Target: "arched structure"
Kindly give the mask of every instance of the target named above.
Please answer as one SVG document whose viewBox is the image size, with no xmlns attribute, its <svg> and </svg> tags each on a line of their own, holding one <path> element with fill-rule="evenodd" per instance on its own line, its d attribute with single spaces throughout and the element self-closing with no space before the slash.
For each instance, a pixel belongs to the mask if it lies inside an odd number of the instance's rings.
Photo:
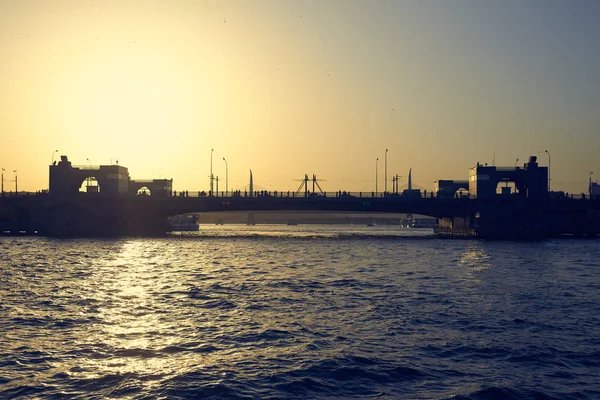
<svg viewBox="0 0 600 400">
<path fill-rule="evenodd" d="M 92 176 L 91 177 L 87 177 L 82 183 L 79 190 L 80 192 L 91 193 L 99 193 L 101 188 L 100 189 L 100 184 L 97 179 L 96 177 Z"/>
<path fill-rule="evenodd" d="M 136 193 L 139 196 L 148 196 L 152 195 L 152 191 L 146 186 L 142 186 L 144 187 L 139 188 Z"/>
<path fill-rule="evenodd" d="M 435 182 L 435 192 L 437 197 L 446 198 L 450 198 L 454 197 L 456 193 L 460 190 L 469 191 L 469 180 L 439 180 Z"/>
<path fill-rule="evenodd" d="M 61 156 L 61 161 L 56 165 L 50 165 L 50 193 L 54 195 L 60 195 L 67 196 L 77 194 L 81 186 L 86 179 L 93 177 L 97 180 L 98 184 L 101 188 L 103 195 L 112 196 L 119 196 L 128 194 L 129 175 L 127 168 L 118 165 L 98 166 L 72 166 L 66 156 Z"/>
<path fill-rule="evenodd" d="M 139 190 L 143 188 L 147 188 L 149 192 L 148 194 L 152 196 L 158 196 L 169 197 L 172 192 L 172 179 L 155 179 L 151 180 L 130 180 L 129 185 L 129 195 L 137 195 Z"/>
</svg>

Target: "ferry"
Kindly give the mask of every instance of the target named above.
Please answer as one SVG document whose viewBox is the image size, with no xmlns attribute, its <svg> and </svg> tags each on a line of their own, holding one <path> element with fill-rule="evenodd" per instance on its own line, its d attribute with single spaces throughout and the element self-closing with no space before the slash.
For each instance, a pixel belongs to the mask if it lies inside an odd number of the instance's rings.
<svg viewBox="0 0 600 400">
<path fill-rule="evenodd" d="M 408 219 L 403 219 L 400 224 L 401 228 L 418 228 L 433 229 L 437 224 L 437 218 L 410 218 Z"/>
<path fill-rule="evenodd" d="M 169 223 L 172 231 L 199 231 L 199 219 L 197 215 L 193 214 L 186 214 L 184 215 L 180 215 L 169 218 Z"/>
</svg>

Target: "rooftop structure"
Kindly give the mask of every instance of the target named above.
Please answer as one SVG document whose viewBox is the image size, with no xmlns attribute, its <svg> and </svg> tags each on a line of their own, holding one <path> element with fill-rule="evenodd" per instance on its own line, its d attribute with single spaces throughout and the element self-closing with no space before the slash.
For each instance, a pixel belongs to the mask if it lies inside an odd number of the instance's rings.
<svg viewBox="0 0 600 400">
<path fill-rule="evenodd" d="M 149 195 L 170 196 L 172 191 L 172 179 L 131 180 L 127 168 L 119 165 L 83 166 L 73 166 L 66 156 L 63 155 L 58 163 L 55 163 L 49 167 L 49 173 L 50 177 L 49 188 L 50 194 L 61 196 L 68 196 L 77 194 L 85 181 L 89 179 L 93 179 L 97 181 L 97 186 L 87 186 L 87 193 L 100 193 L 104 196 L 111 197 L 118 197 L 138 194 L 139 189 Z"/>
<path fill-rule="evenodd" d="M 595 199 L 600 198 L 600 184 L 597 183 L 599 182 L 591 182 L 590 180 L 590 185 L 589 190 L 590 198 Z"/>
<path fill-rule="evenodd" d="M 508 195 L 512 194 L 525 197 L 529 200 L 536 201 L 542 201 L 548 198 L 548 168 L 539 166 L 537 160 L 537 156 L 531 156 L 528 162 L 523 164 L 523 167 L 501 167 L 482 165 L 478 164 L 469 170 L 469 194 L 471 198 L 488 199 L 498 196 L 498 188 L 500 183 L 506 183 L 506 186 L 502 187 L 502 191 L 501 195 Z M 515 188 L 515 193 L 511 192 L 508 186 L 509 181 L 513 183 Z"/>
<path fill-rule="evenodd" d="M 434 191 L 438 197 L 446 198 L 450 198 L 454 197 L 459 190 L 463 190 L 467 191 L 469 188 L 469 180 L 439 180 L 435 182 L 435 186 Z"/>
</svg>

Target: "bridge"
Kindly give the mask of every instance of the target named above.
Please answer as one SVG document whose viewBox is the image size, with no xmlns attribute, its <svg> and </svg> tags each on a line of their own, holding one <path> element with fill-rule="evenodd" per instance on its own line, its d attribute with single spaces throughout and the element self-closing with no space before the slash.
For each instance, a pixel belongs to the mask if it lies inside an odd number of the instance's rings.
<svg viewBox="0 0 600 400">
<path fill-rule="evenodd" d="M 450 236 L 532 239 L 565 235 L 582 235 L 595 236 L 600 234 L 600 199 L 574 199 L 563 196 L 550 196 L 547 187 L 547 168 L 539 166 L 533 156 L 523 167 L 499 168 L 479 164 L 469 170 L 469 181 L 439 181 L 439 191 L 429 194 L 410 188 L 402 193 L 387 193 L 313 192 L 308 191 L 308 177 L 305 178 L 305 192 L 256 191 L 252 186 L 248 190 L 229 193 L 204 193 L 172 192 L 172 180 L 157 179 L 132 180 L 126 167 L 116 165 L 93 167 L 74 167 L 64 155 L 60 162 L 50 166 L 50 193 L 26 196 L 2 197 L 0 203 L 0 230 L 14 232 L 35 232 L 50 236 L 92 236 L 161 235 L 169 230 L 167 217 L 187 213 L 220 212 L 303 211 L 385 213 L 404 213 L 425 215 L 437 218 L 439 222 L 436 232 L 441 235 Z M 98 188 L 79 192 L 80 187 L 91 176 L 98 181 Z M 515 192 L 503 189 L 497 194 L 498 186 L 510 181 L 514 183 Z M 468 185 L 469 195 L 456 196 L 456 190 L 464 189 Z"/>
</svg>

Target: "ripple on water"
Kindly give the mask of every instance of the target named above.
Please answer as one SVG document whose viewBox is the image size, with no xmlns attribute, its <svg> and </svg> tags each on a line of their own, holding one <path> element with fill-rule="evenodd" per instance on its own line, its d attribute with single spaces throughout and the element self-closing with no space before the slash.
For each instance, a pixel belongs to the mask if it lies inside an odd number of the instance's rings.
<svg viewBox="0 0 600 400">
<path fill-rule="evenodd" d="M 284 398 L 555 399 L 599 399 L 597 370 L 600 365 L 600 293 L 599 242 L 550 241 L 525 245 L 507 242 L 443 241 L 432 238 L 404 238 L 391 227 L 381 227 L 379 233 L 361 231 L 358 227 L 305 227 L 297 235 L 292 228 L 241 227 L 206 230 L 194 236 L 159 239 L 89 240 L 58 241 L 41 238 L 3 238 L 0 256 L 0 398 L 120 397 L 127 398 Z"/>
</svg>

